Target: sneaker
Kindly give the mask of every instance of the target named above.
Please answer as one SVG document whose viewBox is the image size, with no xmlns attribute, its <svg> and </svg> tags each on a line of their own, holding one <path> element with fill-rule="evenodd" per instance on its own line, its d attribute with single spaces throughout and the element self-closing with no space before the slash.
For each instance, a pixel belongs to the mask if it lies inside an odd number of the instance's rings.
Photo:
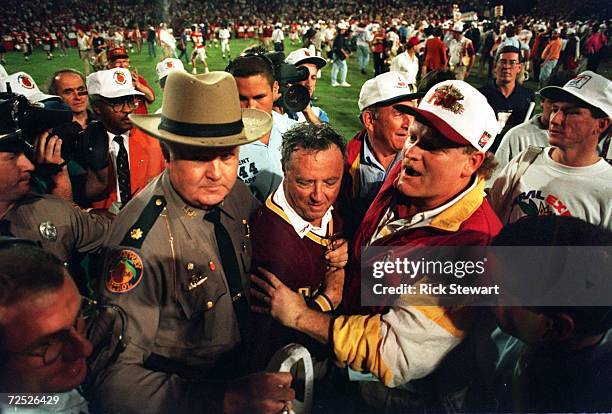
<svg viewBox="0 0 612 414">
<path fill-rule="evenodd" d="M 192 70 L 192 74 L 195 75 L 197 74 L 197 69 L 194 67 Z"/>
<path fill-rule="evenodd" d="M 204 73 L 209 73 L 209 69 L 207 66 L 204 71 Z"/>
<path fill-rule="evenodd" d="M 341 85 L 336 82 L 332 82 L 331 85 L 332 87 L 336 87 Z"/>
<path fill-rule="evenodd" d="M 351 85 L 345 81 L 345 82 L 340 83 L 339 86 L 344 87 L 350 87 Z"/>
</svg>

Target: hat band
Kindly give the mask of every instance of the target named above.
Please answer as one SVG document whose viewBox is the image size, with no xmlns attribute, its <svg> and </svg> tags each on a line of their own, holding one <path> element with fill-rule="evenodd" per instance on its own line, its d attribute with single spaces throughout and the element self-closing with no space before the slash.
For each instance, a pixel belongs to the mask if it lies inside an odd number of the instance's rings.
<svg viewBox="0 0 612 414">
<path fill-rule="evenodd" d="M 242 132 L 244 127 L 242 120 L 242 118 L 234 122 L 217 124 L 198 124 L 175 121 L 162 116 L 159 129 L 175 134 L 180 135 L 194 137 L 220 137 L 238 134 Z"/>
</svg>

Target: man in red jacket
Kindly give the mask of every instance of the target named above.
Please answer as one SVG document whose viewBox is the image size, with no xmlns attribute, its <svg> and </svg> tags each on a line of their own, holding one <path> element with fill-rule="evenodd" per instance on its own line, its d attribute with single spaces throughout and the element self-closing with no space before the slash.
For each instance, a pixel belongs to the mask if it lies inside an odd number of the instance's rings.
<svg viewBox="0 0 612 414">
<path fill-rule="evenodd" d="M 396 104 L 396 109 L 416 116 L 403 152 L 402 163 L 395 166 L 365 216 L 354 240 L 353 255 L 348 269 L 343 300 L 348 313 L 371 313 L 364 315 L 330 316 L 309 307 L 301 296 L 289 289 L 271 273 L 263 272 L 268 282 L 252 276 L 252 281 L 260 290 L 252 289 L 252 294 L 267 305 L 253 310 L 269 313 L 284 325 L 305 333 L 323 343 L 329 343 L 336 359 L 356 371 L 368 371 L 384 383 L 369 383 L 361 388 L 375 388 L 373 392 L 363 395 L 368 403 L 381 411 L 392 412 L 409 406 L 415 410 L 441 411 L 444 405 L 474 382 L 475 369 L 465 358 L 462 347 L 451 353 L 465 338 L 472 324 L 475 308 L 460 306 L 446 307 L 438 296 L 427 294 L 419 296 L 431 306 L 421 306 L 406 295 L 399 296 L 387 311 L 374 313 L 360 306 L 360 278 L 370 279 L 375 275 L 361 274 L 361 248 L 373 246 L 470 246 L 488 245 L 501 228 L 501 224 L 484 197 L 484 182 L 494 167 L 494 157 L 487 153 L 498 131 L 495 114 L 483 95 L 464 81 L 451 80 L 438 84 L 427 93 L 417 108 Z M 458 402 L 461 398 L 453 400 L 453 408 L 459 410 L 467 408 Z M 410 391 L 389 389 L 408 383 Z M 432 380 L 412 381 L 426 377 Z"/>
</svg>

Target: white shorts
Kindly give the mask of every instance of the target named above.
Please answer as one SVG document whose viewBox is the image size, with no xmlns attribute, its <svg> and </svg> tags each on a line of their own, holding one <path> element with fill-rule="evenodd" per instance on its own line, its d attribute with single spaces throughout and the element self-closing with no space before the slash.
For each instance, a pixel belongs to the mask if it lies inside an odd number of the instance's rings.
<svg viewBox="0 0 612 414">
<path fill-rule="evenodd" d="M 203 47 L 199 48 L 196 48 L 192 53 L 192 59 L 195 58 L 199 58 L 203 63 L 207 58 L 206 51 L 207 50 Z"/>
</svg>

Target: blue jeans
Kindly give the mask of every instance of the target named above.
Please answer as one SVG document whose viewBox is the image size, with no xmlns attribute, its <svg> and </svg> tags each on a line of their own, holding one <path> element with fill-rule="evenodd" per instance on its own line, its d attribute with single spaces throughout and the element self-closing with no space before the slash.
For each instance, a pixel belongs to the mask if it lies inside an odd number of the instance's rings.
<svg viewBox="0 0 612 414">
<path fill-rule="evenodd" d="M 558 60 L 548 60 L 542 66 L 540 70 L 539 82 L 541 87 L 543 87 L 548 79 L 549 79 L 552 73 L 558 62 Z"/>
<path fill-rule="evenodd" d="M 147 42 L 148 46 L 148 53 L 150 57 L 156 57 L 156 50 L 155 43 L 153 42 Z"/>
<path fill-rule="evenodd" d="M 360 70 L 364 70 L 366 69 L 369 62 L 370 55 L 370 51 L 368 46 L 358 45 L 357 48 L 357 56 Z"/>
<path fill-rule="evenodd" d="M 346 60 L 334 60 L 332 64 L 331 75 L 331 83 L 333 84 L 338 83 L 342 83 L 346 82 L 347 72 L 347 64 Z M 338 73 L 340 73 L 340 81 L 338 82 L 336 81 Z"/>
</svg>

